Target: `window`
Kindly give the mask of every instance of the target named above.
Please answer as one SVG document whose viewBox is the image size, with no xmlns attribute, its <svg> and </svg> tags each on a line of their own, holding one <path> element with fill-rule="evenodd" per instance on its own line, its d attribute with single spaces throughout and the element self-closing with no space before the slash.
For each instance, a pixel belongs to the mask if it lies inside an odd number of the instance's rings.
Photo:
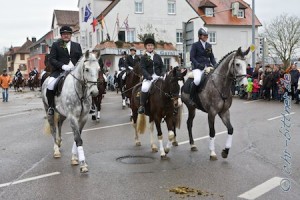
<svg viewBox="0 0 300 200">
<path fill-rule="evenodd" d="M 168 3 L 168 14 L 176 14 L 176 4 L 174 0 L 170 1 L 172 0 L 169 0 Z"/>
<path fill-rule="evenodd" d="M 214 12 L 213 8 L 205 8 L 205 15 L 208 17 L 213 17 L 213 12 Z"/>
<path fill-rule="evenodd" d="M 216 32 L 208 32 L 209 38 L 209 43 L 214 44 L 216 44 Z"/>
<path fill-rule="evenodd" d="M 91 49 L 92 45 L 92 32 L 89 32 L 89 46 Z"/>
<path fill-rule="evenodd" d="M 83 23 L 84 21 L 85 12 L 83 6 L 81 9 L 81 17 L 83 19 L 81 19 Z"/>
<path fill-rule="evenodd" d="M 143 0 L 135 0 L 135 13 L 143 13 Z"/>
<path fill-rule="evenodd" d="M 237 18 L 244 18 L 245 17 L 244 13 L 245 14 L 243 9 L 239 9 L 241 10 L 238 10 Z"/>
<path fill-rule="evenodd" d="M 20 54 L 20 60 L 25 60 L 25 54 Z"/>
<path fill-rule="evenodd" d="M 183 34 L 181 30 L 177 30 L 176 33 L 176 43 L 183 43 Z"/>
<path fill-rule="evenodd" d="M 100 44 L 100 30 L 98 28 L 96 32 L 96 38 L 97 36 L 96 40 L 97 38 L 97 44 Z"/>
<path fill-rule="evenodd" d="M 170 69 L 170 58 L 164 58 L 164 65 L 168 72 Z"/>
<path fill-rule="evenodd" d="M 125 31 L 119 31 L 118 36 L 118 40 L 121 41 L 125 42 Z"/>
<path fill-rule="evenodd" d="M 133 30 L 128 30 L 127 33 L 127 42 L 134 42 L 135 40 L 135 36 L 134 38 L 135 34 L 135 31 Z"/>
<path fill-rule="evenodd" d="M 11 60 L 11 56 L 7 56 L 7 62 L 10 62 Z"/>
</svg>

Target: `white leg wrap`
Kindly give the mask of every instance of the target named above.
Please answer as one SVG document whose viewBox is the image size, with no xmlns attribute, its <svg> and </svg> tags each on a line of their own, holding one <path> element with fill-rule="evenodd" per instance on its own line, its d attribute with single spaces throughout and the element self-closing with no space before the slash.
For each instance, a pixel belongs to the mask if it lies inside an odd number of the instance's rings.
<svg viewBox="0 0 300 200">
<path fill-rule="evenodd" d="M 209 145 L 209 150 L 211 151 L 215 151 L 215 143 L 214 145 L 215 138 L 210 138 Z"/>
<path fill-rule="evenodd" d="M 85 158 L 83 148 L 82 146 L 79 146 L 77 147 L 78 151 L 78 157 L 80 162 L 85 161 Z"/>
<path fill-rule="evenodd" d="M 97 115 L 98 113 L 97 117 L 99 120 L 101 116 L 100 111 L 98 111 Z"/>
<path fill-rule="evenodd" d="M 125 106 L 126 106 L 126 104 L 125 100 L 122 100 L 122 105 Z"/>
<path fill-rule="evenodd" d="M 232 135 L 228 135 L 226 142 L 226 146 L 224 147 L 228 148 L 231 148 L 232 144 Z"/>
<path fill-rule="evenodd" d="M 163 141 L 161 140 L 159 140 L 159 147 L 160 145 L 159 149 L 160 147 L 160 152 L 162 153 L 166 153 L 164 152 Z"/>
<path fill-rule="evenodd" d="M 77 148 L 75 140 L 72 147 L 72 154 L 77 155 L 78 153 Z"/>
<path fill-rule="evenodd" d="M 172 141 L 168 141 L 167 144 L 166 148 L 170 149 L 172 146 Z"/>
</svg>

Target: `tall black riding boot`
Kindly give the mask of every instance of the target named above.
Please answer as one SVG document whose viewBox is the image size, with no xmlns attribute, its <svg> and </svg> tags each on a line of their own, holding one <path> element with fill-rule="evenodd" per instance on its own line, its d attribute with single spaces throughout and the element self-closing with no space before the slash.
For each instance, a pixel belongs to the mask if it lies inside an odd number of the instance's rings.
<svg viewBox="0 0 300 200">
<path fill-rule="evenodd" d="M 196 89 L 197 87 L 194 82 L 191 83 L 190 94 L 190 104 L 194 106 L 197 105 L 195 103 Z"/>
<path fill-rule="evenodd" d="M 145 106 L 148 95 L 148 92 L 141 92 L 140 97 L 140 106 L 138 110 L 139 115 L 140 114 L 144 114 L 145 112 Z"/>
<path fill-rule="evenodd" d="M 47 89 L 46 94 L 47 99 L 49 108 L 48 109 L 48 115 L 54 115 L 54 102 L 55 92 L 52 90 Z"/>
</svg>

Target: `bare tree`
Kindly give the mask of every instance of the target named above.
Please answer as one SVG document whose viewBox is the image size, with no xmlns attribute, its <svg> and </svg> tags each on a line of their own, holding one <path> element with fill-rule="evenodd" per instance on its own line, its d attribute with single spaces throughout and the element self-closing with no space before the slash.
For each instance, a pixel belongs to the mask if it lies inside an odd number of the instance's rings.
<svg viewBox="0 0 300 200">
<path fill-rule="evenodd" d="M 290 16 L 286 14 L 282 14 L 270 22 L 270 24 L 265 25 L 264 37 L 266 37 L 268 44 L 271 48 L 270 49 L 271 53 L 276 55 L 283 63 L 285 67 L 289 67 L 290 63 L 292 57 L 300 46 L 300 18 L 296 16 Z"/>
</svg>

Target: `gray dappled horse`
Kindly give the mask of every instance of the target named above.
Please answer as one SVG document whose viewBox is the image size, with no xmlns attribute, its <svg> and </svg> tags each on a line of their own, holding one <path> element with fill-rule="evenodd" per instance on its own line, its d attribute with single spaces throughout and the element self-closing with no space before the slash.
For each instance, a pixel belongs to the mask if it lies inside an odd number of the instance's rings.
<svg viewBox="0 0 300 200">
<path fill-rule="evenodd" d="M 158 152 L 157 147 L 154 142 L 153 135 L 153 125 L 155 122 L 158 137 L 160 154 L 162 159 L 166 159 L 166 155 L 169 151 L 172 145 L 176 146 L 176 128 L 180 128 L 181 110 L 182 103 L 180 97 L 180 90 L 179 81 L 183 81 L 187 71 L 186 69 L 179 69 L 178 67 L 174 67 L 173 70 L 167 73 L 164 79 L 160 78 L 152 83 L 152 85 L 149 91 L 148 104 L 147 102 L 145 106 L 146 110 L 146 114 L 149 118 L 150 140 L 152 152 Z M 140 103 L 140 98 L 138 94 L 140 93 L 141 85 L 136 85 L 133 90 L 131 100 L 131 105 L 133 116 L 133 126 L 135 130 L 135 137 L 136 147 L 141 145 L 138 134 L 144 133 L 147 125 L 146 120 L 145 114 L 138 114 L 138 110 Z M 163 118 L 166 123 L 168 131 L 168 142 L 165 149 L 163 143 L 163 137 L 161 127 L 161 125 Z"/>
<path fill-rule="evenodd" d="M 95 55 L 91 54 L 87 51 L 77 63 L 74 70 L 69 73 L 66 77 L 60 95 L 55 97 L 55 114 L 51 116 L 48 115 L 48 120 L 50 131 L 54 139 L 54 157 L 57 158 L 61 157 L 60 148 L 62 139 L 61 138 L 61 128 L 63 123 L 66 118 L 70 119 L 70 123 L 74 136 L 74 141 L 72 149 L 71 165 L 76 165 L 80 164 L 80 172 L 88 172 L 88 167 L 86 163 L 83 149 L 81 136 L 82 130 L 88 118 L 88 114 L 90 110 L 92 100 L 91 96 L 95 96 L 98 95 L 97 81 L 99 68 L 98 59 Z M 46 91 L 49 78 L 47 78 L 42 86 L 42 97 L 46 113 L 47 113 L 48 107 L 46 95 Z"/>
<path fill-rule="evenodd" d="M 198 92 L 198 96 L 201 103 L 201 106 L 197 108 L 204 112 L 208 113 L 209 133 L 210 137 L 209 147 L 211 160 L 216 160 L 217 158 L 215 151 L 214 138 L 215 140 L 215 129 L 214 125 L 215 121 L 215 116 L 218 114 L 227 128 L 228 132 L 228 136 L 225 147 L 222 152 L 222 157 L 227 158 L 230 149 L 232 144 L 232 140 L 233 128 L 230 121 L 230 114 L 229 109 L 232 103 L 232 99 L 231 86 L 234 80 L 245 85 L 247 84 L 246 73 L 246 69 L 247 63 L 245 57 L 249 52 L 249 47 L 246 52 L 243 52 L 240 47 L 238 50 L 229 53 L 222 58 L 218 64 L 218 67 L 214 71 L 209 77 L 202 91 Z M 192 151 L 198 151 L 194 143 L 192 132 L 193 120 L 195 116 L 195 107 L 190 104 L 189 95 L 189 84 L 191 83 L 191 79 L 186 81 L 182 89 L 182 100 L 186 105 L 188 109 L 188 115 L 187 124 L 189 136 L 189 139 Z"/>
</svg>

